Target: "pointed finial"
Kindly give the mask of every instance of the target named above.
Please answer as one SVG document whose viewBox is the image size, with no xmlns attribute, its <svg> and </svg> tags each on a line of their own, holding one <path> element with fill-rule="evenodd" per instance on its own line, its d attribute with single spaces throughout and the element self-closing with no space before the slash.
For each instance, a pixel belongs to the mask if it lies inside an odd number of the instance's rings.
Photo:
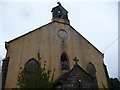
<svg viewBox="0 0 120 90">
<path fill-rule="evenodd" d="M 61 6 L 61 3 L 59 2 L 56 3 Z"/>
</svg>

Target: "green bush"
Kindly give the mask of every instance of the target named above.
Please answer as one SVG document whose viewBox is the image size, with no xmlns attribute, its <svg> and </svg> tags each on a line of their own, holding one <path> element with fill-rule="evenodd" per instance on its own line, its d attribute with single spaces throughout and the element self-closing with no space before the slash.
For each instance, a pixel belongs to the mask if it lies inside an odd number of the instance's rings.
<svg viewBox="0 0 120 90">
<path fill-rule="evenodd" d="M 32 73 L 28 71 L 24 68 L 20 73 L 18 77 L 18 84 L 20 88 L 52 88 L 52 83 L 53 82 L 49 81 L 49 74 L 48 76 L 49 72 L 48 74 L 44 72 L 46 71 L 40 67 L 42 66 L 40 64 L 39 67 L 39 71 L 38 69 L 37 73 L 34 74 L 33 77 L 31 77 L 27 76 L 32 74 Z"/>
</svg>

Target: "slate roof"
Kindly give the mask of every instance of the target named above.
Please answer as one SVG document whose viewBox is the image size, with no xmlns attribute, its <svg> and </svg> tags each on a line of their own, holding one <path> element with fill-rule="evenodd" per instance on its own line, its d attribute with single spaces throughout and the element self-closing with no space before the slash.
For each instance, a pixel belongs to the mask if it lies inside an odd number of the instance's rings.
<svg viewBox="0 0 120 90">
<path fill-rule="evenodd" d="M 64 74 L 54 82 L 54 86 L 56 86 L 62 83 L 62 84 L 66 86 L 68 84 L 69 85 L 73 85 L 75 87 L 74 85 L 76 85 L 80 83 L 81 83 L 82 86 L 80 87 L 85 88 L 93 88 L 98 86 L 94 86 L 93 82 L 94 84 L 94 78 L 88 73 L 78 65 L 74 65 L 74 66 L 71 70 Z"/>
<path fill-rule="evenodd" d="M 74 65 L 74 67 L 69 71 L 63 74 L 60 78 L 56 80 L 56 82 L 60 80 L 64 79 L 70 74 L 74 71 L 72 70 L 79 69 L 81 70 L 91 78 L 93 79 L 94 78 L 81 67 L 77 64 L 78 65 Z M 77 73 L 77 72 L 76 71 L 76 73 Z"/>
</svg>

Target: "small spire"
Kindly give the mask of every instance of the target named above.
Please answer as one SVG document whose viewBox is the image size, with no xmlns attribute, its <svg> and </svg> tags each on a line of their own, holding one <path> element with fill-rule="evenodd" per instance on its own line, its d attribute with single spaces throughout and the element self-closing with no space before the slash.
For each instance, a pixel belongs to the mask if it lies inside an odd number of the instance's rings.
<svg viewBox="0 0 120 90">
<path fill-rule="evenodd" d="M 61 3 L 59 2 L 56 3 L 61 6 Z"/>
<path fill-rule="evenodd" d="M 75 61 L 75 65 L 77 65 L 77 63 L 79 60 L 79 59 L 75 57 L 73 60 Z"/>
</svg>

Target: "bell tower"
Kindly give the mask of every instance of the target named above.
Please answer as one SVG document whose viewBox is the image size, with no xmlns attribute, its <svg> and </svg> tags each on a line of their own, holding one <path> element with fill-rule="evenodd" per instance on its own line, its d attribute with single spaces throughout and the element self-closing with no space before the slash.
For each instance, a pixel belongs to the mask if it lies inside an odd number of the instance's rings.
<svg viewBox="0 0 120 90">
<path fill-rule="evenodd" d="M 62 6 L 60 2 L 56 3 L 59 5 L 53 8 L 52 9 L 51 13 L 52 11 L 52 21 L 62 22 L 63 23 L 70 24 L 68 17 L 68 11 L 63 7 Z"/>
</svg>

